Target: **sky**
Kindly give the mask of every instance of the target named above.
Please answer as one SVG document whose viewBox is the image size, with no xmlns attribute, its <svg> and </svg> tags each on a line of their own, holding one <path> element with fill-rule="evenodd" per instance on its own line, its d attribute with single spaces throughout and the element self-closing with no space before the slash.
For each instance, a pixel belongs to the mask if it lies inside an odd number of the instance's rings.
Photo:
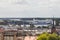
<svg viewBox="0 0 60 40">
<path fill-rule="evenodd" d="M 60 17 L 60 0 L 0 0 L 0 18 L 3 18 L 10 17 L 8 18 L 12 17 L 11 18 L 13 17 L 17 18 L 20 17 L 18 18 L 23 17 L 54 17 L 52 16 L 56 17 Z"/>
</svg>

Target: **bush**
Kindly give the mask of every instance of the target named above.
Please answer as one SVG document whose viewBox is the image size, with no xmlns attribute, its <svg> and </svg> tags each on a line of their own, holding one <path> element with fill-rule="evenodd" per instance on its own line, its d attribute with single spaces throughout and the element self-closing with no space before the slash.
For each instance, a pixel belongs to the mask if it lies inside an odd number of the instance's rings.
<svg viewBox="0 0 60 40">
<path fill-rule="evenodd" d="M 58 40 L 60 40 L 60 36 L 59 35 Z"/>
<path fill-rule="evenodd" d="M 42 34 L 38 36 L 37 40 L 58 40 L 59 39 L 60 40 L 60 35 L 59 37 L 56 33 L 50 34 L 46 33 L 42 33 Z"/>
<path fill-rule="evenodd" d="M 58 40 L 58 35 L 54 33 L 52 34 L 50 34 L 48 38 L 48 40 Z"/>
<path fill-rule="evenodd" d="M 47 40 L 48 36 L 48 33 L 44 33 L 40 35 L 39 35 L 37 39 L 38 40 Z"/>
</svg>

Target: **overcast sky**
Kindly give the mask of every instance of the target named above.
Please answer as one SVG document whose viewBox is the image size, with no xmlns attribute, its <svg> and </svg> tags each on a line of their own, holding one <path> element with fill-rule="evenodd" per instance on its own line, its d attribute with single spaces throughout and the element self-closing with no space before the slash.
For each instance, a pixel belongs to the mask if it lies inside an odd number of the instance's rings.
<svg viewBox="0 0 60 40">
<path fill-rule="evenodd" d="M 60 0 L 0 0 L 0 17 L 52 17 L 52 16 L 56 17 L 60 17 Z"/>
</svg>

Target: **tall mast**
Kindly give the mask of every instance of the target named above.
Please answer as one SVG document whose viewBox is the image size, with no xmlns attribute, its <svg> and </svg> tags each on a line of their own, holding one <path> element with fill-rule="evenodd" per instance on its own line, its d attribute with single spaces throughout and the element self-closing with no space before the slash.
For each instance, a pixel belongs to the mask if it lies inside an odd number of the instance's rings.
<svg viewBox="0 0 60 40">
<path fill-rule="evenodd" d="M 53 18 L 53 26 L 52 26 L 54 29 L 54 15 Z"/>
</svg>

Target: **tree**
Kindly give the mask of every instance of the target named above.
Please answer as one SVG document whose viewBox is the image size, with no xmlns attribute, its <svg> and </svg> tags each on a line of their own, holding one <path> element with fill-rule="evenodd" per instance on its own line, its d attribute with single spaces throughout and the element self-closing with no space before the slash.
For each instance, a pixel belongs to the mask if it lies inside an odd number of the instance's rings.
<svg viewBox="0 0 60 40">
<path fill-rule="evenodd" d="M 38 40 L 47 40 L 48 38 L 48 33 L 44 33 L 40 35 L 39 35 L 37 39 Z"/>
<path fill-rule="evenodd" d="M 51 34 L 50 34 L 48 38 L 48 40 L 58 40 L 58 35 L 55 33 Z"/>
<path fill-rule="evenodd" d="M 58 40 L 59 39 L 60 40 L 60 36 L 59 36 L 55 33 L 50 34 L 46 33 L 42 33 L 44 34 L 39 35 L 37 39 L 38 40 Z"/>
<path fill-rule="evenodd" d="M 30 29 L 33 29 L 35 27 L 34 24 L 30 24 Z"/>
<path fill-rule="evenodd" d="M 56 19 L 56 26 L 59 26 L 59 19 Z"/>
</svg>

